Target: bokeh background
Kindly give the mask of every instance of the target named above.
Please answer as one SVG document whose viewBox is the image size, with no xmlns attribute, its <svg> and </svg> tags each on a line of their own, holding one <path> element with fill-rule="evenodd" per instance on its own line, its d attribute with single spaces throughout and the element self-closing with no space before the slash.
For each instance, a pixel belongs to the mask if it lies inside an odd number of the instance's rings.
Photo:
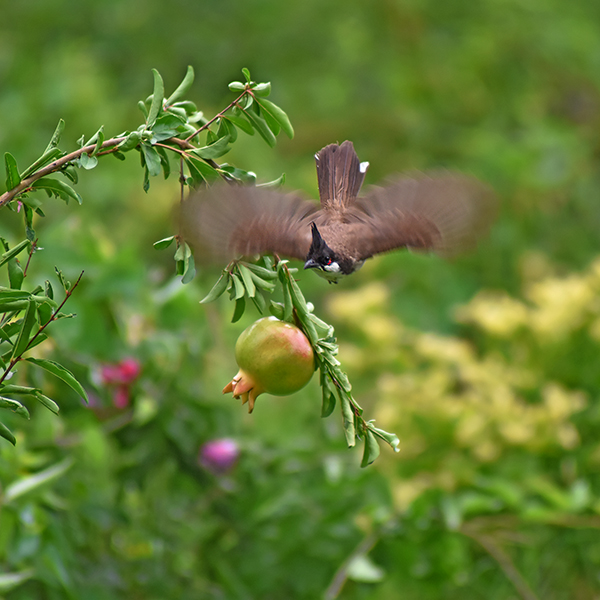
<svg viewBox="0 0 600 600">
<path fill-rule="evenodd" d="M 310 273 L 301 275 L 301 289 L 337 330 L 342 359 L 358 400 L 379 425 L 400 435 L 401 453 L 384 448 L 376 464 L 361 471 L 359 450 L 346 450 L 338 414 L 321 421 L 318 383 L 287 399 L 261 397 L 252 416 L 219 391 L 236 371 L 232 350 L 237 336 L 255 317 L 251 312 L 233 326 L 229 301 L 199 306 L 218 273 L 207 271 L 186 287 L 174 277 L 171 251 L 155 252 L 151 243 L 174 232 L 172 216 L 178 193 L 177 179 L 153 180 L 148 194 L 142 191 L 142 172 L 132 155 L 123 164 L 107 156 L 95 170 L 80 173 L 81 207 L 46 200 L 46 218 L 36 223 L 41 245 L 26 281 L 33 286 L 59 266 L 73 280 L 83 268 L 86 277 L 68 307 L 78 318 L 60 324 L 46 353 L 71 367 L 92 395 L 92 407 L 84 407 L 70 389 L 51 381 L 44 383 L 61 406 L 60 418 L 36 408 L 31 421 L 6 420 L 19 436 L 16 448 L 0 443 L 0 592 L 9 600 L 75 598 L 340 599 L 600 599 L 600 368 L 600 257 L 598 252 L 600 168 L 600 4 L 586 0 L 483 0 L 479 2 L 415 0 L 278 2 L 274 0 L 207 1 L 0 1 L 0 147 L 26 166 L 41 153 L 61 116 L 67 123 L 61 147 L 68 150 L 103 124 L 108 136 L 136 128 L 141 119 L 136 103 L 151 93 L 151 68 L 157 68 L 172 91 L 192 64 L 197 78 L 188 96 L 211 117 L 233 98 L 226 85 L 248 66 L 255 80 L 273 82 L 272 99 L 290 115 L 297 136 L 270 149 L 257 137 L 242 136 L 226 159 L 268 181 L 286 172 L 287 185 L 317 197 L 313 154 L 327 143 L 352 139 L 361 159 L 371 163 L 366 182 L 373 184 L 398 171 L 444 167 L 469 172 L 489 182 L 498 192 L 501 209 L 496 225 L 474 254 L 451 261 L 400 252 L 371 261 L 349 281 L 330 287 Z M 198 458 L 201 447 L 220 437 L 232 439 L 240 458 L 223 473 Z M 142 371 L 119 393 L 106 372 L 125 359 Z M 21 215 L 3 210 L 0 234 L 14 244 L 22 239 Z M 55 476 L 28 491 L 13 485 L 58 464 Z"/>
</svg>

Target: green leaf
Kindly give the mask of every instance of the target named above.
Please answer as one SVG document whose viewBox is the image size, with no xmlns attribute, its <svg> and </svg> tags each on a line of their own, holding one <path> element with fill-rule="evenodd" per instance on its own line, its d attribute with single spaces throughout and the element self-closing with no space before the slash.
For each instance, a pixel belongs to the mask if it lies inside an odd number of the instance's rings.
<svg viewBox="0 0 600 600">
<path fill-rule="evenodd" d="M 215 159 L 227 153 L 230 149 L 228 145 L 232 136 L 228 135 L 217 140 L 213 143 L 203 147 L 192 150 L 189 152 L 205 159 Z"/>
<path fill-rule="evenodd" d="M 19 572 L 7 573 L 0 574 L 0 594 L 4 594 L 12 590 L 21 584 L 35 576 L 35 569 L 27 569 Z"/>
<path fill-rule="evenodd" d="M 236 323 L 242 316 L 245 310 L 245 300 L 243 296 L 236 300 L 234 312 L 231 323 Z"/>
<path fill-rule="evenodd" d="M 6 151 L 4 157 L 5 157 L 6 179 L 6 187 L 7 191 L 14 189 L 21 181 L 18 169 L 16 160 L 13 155 Z"/>
<path fill-rule="evenodd" d="M 55 414 L 59 414 L 59 408 L 57 404 L 52 400 L 43 394 L 40 390 L 35 390 L 34 395 L 39 402 L 49 410 Z"/>
<path fill-rule="evenodd" d="M 30 244 L 29 240 L 24 240 L 18 244 L 11 249 L 3 253 L 0 257 L 0 267 L 10 260 L 14 258 L 21 252 Z"/>
<path fill-rule="evenodd" d="M 263 110 L 275 119 L 289 138 L 292 139 L 294 136 L 294 131 L 288 116 L 282 109 L 270 101 L 262 98 L 256 100 Z"/>
<path fill-rule="evenodd" d="M 252 299 L 257 309 L 260 314 L 264 314 L 264 313 L 266 309 L 266 302 L 264 296 L 259 292 L 255 294 L 255 295 Z"/>
<path fill-rule="evenodd" d="M 229 281 L 229 273 L 225 268 L 221 275 L 213 287 L 208 294 L 199 302 L 202 304 L 208 303 L 214 301 L 224 293 L 227 288 Z"/>
<path fill-rule="evenodd" d="M 155 177 L 161 173 L 161 160 L 159 155 L 155 148 L 147 144 L 143 143 L 141 146 L 141 148 L 148 171 L 150 176 Z"/>
<path fill-rule="evenodd" d="M 23 495 L 39 488 L 43 485 L 52 481 L 63 475 L 73 464 L 72 458 L 68 458 L 33 475 L 29 475 L 21 478 L 8 485 L 5 489 L 3 498 L 6 503 L 10 503 Z"/>
<path fill-rule="evenodd" d="M 238 275 L 232 273 L 231 275 L 235 288 L 234 298 L 237 300 L 241 298 L 245 295 L 246 291 L 242 281 Z"/>
<path fill-rule="evenodd" d="M 237 267 L 240 274 L 242 278 L 247 294 L 251 298 L 255 297 L 256 292 L 256 288 L 253 280 L 251 271 L 246 267 L 242 264 L 238 264 Z"/>
<path fill-rule="evenodd" d="M 364 468 L 370 464 L 372 464 L 380 454 L 380 447 L 378 443 L 376 438 L 370 430 L 366 430 L 364 438 L 364 450 L 362 459 L 360 467 Z"/>
<path fill-rule="evenodd" d="M 39 158 L 31 165 L 21 174 L 21 178 L 24 179 L 41 168 L 49 164 L 56 159 L 64 155 L 64 153 L 60 149 L 52 147 L 46 150 L 40 158 Z"/>
<path fill-rule="evenodd" d="M 11 288 L 15 289 L 20 290 L 24 279 L 24 272 L 17 257 L 8 261 L 8 270 L 9 280 Z"/>
<path fill-rule="evenodd" d="M 263 279 L 254 272 L 249 270 L 250 275 L 256 287 L 260 289 L 268 291 L 270 293 L 274 291 L 277 285 L 272 281 L 268 281 Z"/>
<path fill-rule="evenodd" d="M 93 169 L 98 163 L 97 157 L 90 155 L 84 152 L 79 158 L 79 163 L 81 167 L 87 170 Z"/>
<path fill-rule="evenodd" d="M 336 396 L 330 390 L 323 386 L 322 391 L 322 400 L 321 417 L 324 418 L 330 416 L 335 408 L 336 402 Z"/>
<path fill-rule="evenodd" d="M 261 183 L 256 185 L 256 187 L 265 188 L 278 188 L 284 185 L 286 177 L 284 172 L 279 178 L 278 178 L 269 182 Z"/>
<path fill-rule="evenodd" d="M 160 250 L 165 249 L 170 246 L 175 239 L 175 235 L 168 237 L 160 240 L 154 243 L 153 246 L 155 249 Z"/>
<path fill-rule="evenodd" d="M 270 95 L 271 91 L 271 83 L 269 82 L 257 84 L 252 88 L 254 94 L 262 97 L 266 97 Z"/>
<path fill-rule="evenodd" d="M 227 164 L 228 163 L 224 163 L 220 165 L 219 171 L 234 179 L 243 183 L 254 184 L 256 180 L 256 176 L 253 172 L 249 172 L 242 169 L 237 168 Z"/>
<path fill-rule="evenodd" d="M 255 130 L 249 122 L 245 119 L 241 117 L 233 115 L 227 115 L 222 118 L 229 120 L 234 125 L 249 135 L 254 135 Z"/>
<path fill-rule="evenodd" d="M 0 408 L 8 409 L 22 417 L 27 419 L 31 419 L 29 413 L 26 407 L 22 405 L 19 401 L 7 398 L 0 396 Z"/>
<path fill-rule="evenodd" d="M 354 419 L 354 414 L 350 400 L 346 397 L 342 395 L 341 403 L 344 433 L 348 447 L 353 447 L 356 442 Z"/>
<path fill-rule="evenodd" d="M 283 304 L 271 300 L 269 307 L 269 312 L 279 320 L 284 320 L 284 308 Z"/>
<path fill-rule="evenodd" d="M 248 84 L 252 83 L 251 82 L 251 77 L 250 72 L 245 66 L 243 69 L 242 67 L 242 72 Z"/>
<path fill-rule="evenodd" d="M 15 437 L 9 429 L 1 422 L 0 423 L 0 436 L 10 442 L 11 444 L 16 445 L 16 439 Z M 5 498 L 6 496 L 6 492 L 4 496 Z"/>
<path fill-rule="evenodd" d="M 188 66 L 185 77 L 180 84 L 176 89 L 169 97 L 166 101 L 166 105 L 171 105 L 186 94 L 190 88 L 193 83 L 194 79 L 194 70 L 192 66 Z"/>
<path fill-rule="evenodd" d="M 80 205 L 82 202 L 82 198 L 72 187 L 59 180 L 46 177 L 44 177 L 32 183 L 31 187 L 34 189 L 45 189 L 51 194 L 64 200 L 68 203 L 69 198 L 74 198 Z"/>
<path fill-rule="evenodd" d="M 196 275 L 195 262 L 193 255 L 191 253 L 187 256 L 186 256 L 183 276 L 182 277 L 182 283 L 185 284 L 189 283 Z"/>
<path fill-rule="evenodd" d="M 11 359 L 13 360 L 21 356 L 27 349 L 29 344 L 31 331 L 36 322 L 37 311 L 36 310 L 36 302 L 31 298 L 28 302 L 28 306 L 26 310 L 17 339 L 15 343 Z"/>
<path fill-rule="evenodd" d="M 281 127 L 277 121 L 265 110 L 260 110 L 260 114 L 265 120 L 269 128 L 273 133 L 276 137 L 280 133 Z"/>
<path fill-rule="evenodd" d="M 63 381 L 83 398 L 86 402 L 89 402 L 88 397 L 84 389 L 71 372 L 60 364 L 48 359 L 31 358 L 31 357 L 24 360 L 32 363 L 41 368 L 44 369 Z"/>
<path fill-rule="evenodd" d="M 375 427 L 369 422 L 369 428 L 375 435 L 379 437 L 383 440 L 390 445 L 395 452 L 399 452 L 399 447 L 400 441 L 397 435 L 383 430 Z"/>
<path fill-rule="evenodd" d="M 219 173 L 212 167 L 201 160 L 193 157 L 186 157 L 185 160 L 193 180 L 195 188 L 205 182 L 209 183 L 219 178 Z"/>
<path fill-rule="evenodd" d="M 101 126 L 97 132 L 86 142 L 84 144 L 86 147 L 90 145 L 95 143 L 95 147 L 90 156 L 95 156 L 101 148 L 104 141 L 104 137 L 103 126 Z"/>
<path fill-rule="evenodd" d="M 243 262 L 244 266 L 248 268 L 252 272 L 259 276 L 260 278 L 268 280 L 273 280 L 277 279 L 277 273 L 274 271 L 261 266 L 254 263 L 247 263 Z"/>
<path fill-rule="evenodd" d="M 244 83 L 236 81 L 229 83 L 228 86 L 229 90 L 234 91 L 243 91 L 246 87 Z"/>
<path fill-rule="evenodd" d="M 45 150 L 44 154 L 45 153 L 54 148 L 57 148 L 60 141 L 60 139 L 65 127 L 65 122 L 63 119 L 59 119 L 59 121 L 55 130 L 48 145 Z"/>
<path fill-rule="evenodd" d="M 147 120 L 147 124 L 149 128 L 153 127 L 160 112 L 161 111 L 164 97 L 164 84 L 161 75 L 156 69 L 152 69 L 154 80 L 154 85 L 152 99 L 152 103 L 150 107 Z"/>
<path fill-rule="evenodd" d="M 70 290 L 71 284 L 70 282 L 66 280 L 62 272 L 56 267 L 55 266 L 55 271 L 60 282 L 65 292 L 67 292 Z"/>
<path fill-rule="evenodd" d="M 141 140 L 141 133 L 138 131 L 133 131 L 127 135 L 126 139 L 121 142 L 117 147 L 124 152 L 132 149 L 138 146 Z"/>
<path fill-rule="evenodd" d="M 261 136 L 270 147 L 274 147 L 276 143 L 276 139 L 273 133 L 266 123 L 264 119 L 253 111 L 249 110 L 244 110 L 243 113 L 247 118 L 250 122 L 254 128 Z"/>
</svg>

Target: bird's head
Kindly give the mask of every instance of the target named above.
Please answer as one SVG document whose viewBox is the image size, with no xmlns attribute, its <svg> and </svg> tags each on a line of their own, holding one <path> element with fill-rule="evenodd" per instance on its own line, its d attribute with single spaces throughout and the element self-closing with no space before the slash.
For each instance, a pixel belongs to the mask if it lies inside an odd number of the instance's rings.
<svg viewBox="0 0 600 600">
<path fill-rule="evenodd" d="M 311 225 L 312 239 L 311 245 L 305 261 L 304 269 L 314 268 L 318 270 L 317 273 L 330 281 L 334 282 L 343 275 L 338 256 L 326 243 L 323 239 L 314 221 Z"/>
</svg>

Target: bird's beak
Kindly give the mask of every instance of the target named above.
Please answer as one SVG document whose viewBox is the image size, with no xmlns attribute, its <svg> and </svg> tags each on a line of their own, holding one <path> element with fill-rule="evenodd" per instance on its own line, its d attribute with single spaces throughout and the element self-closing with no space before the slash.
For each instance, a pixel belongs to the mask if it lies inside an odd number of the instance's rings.
<svg viewBox="0 0 600 600">
<path fill-rule="evenodd" d="M 320 268 L 318 263 L 314 260 L 313 259 L 308 259 L 305 263 L 304 265 L 304 269 L 315 268 Z"/>
</svg>

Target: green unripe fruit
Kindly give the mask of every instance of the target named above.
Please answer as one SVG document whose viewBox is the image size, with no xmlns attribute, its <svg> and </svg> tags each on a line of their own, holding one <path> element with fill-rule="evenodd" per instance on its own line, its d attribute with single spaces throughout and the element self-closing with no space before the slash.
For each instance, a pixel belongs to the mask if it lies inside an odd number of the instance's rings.
<svg viewBox="0 0 600 600">
<path fill-rule="evenodd" d="M 244 403 L 249 402 L 249 412 L 252 412 L 256 397 L 264 392 L 279 396 L 292 394 L 305 386 L 311 378 L 315 368 L 314 353 L 309 341 L 301 330 L 295 326 L 272 317 L 267 317 L 258 320 L 245 330 L 238 339 L 235 350 L 236 361 L 241 370 L 224 389 L 223 393 L 232 392 L 235 398 L 242 397 Z"/>
</svg>

